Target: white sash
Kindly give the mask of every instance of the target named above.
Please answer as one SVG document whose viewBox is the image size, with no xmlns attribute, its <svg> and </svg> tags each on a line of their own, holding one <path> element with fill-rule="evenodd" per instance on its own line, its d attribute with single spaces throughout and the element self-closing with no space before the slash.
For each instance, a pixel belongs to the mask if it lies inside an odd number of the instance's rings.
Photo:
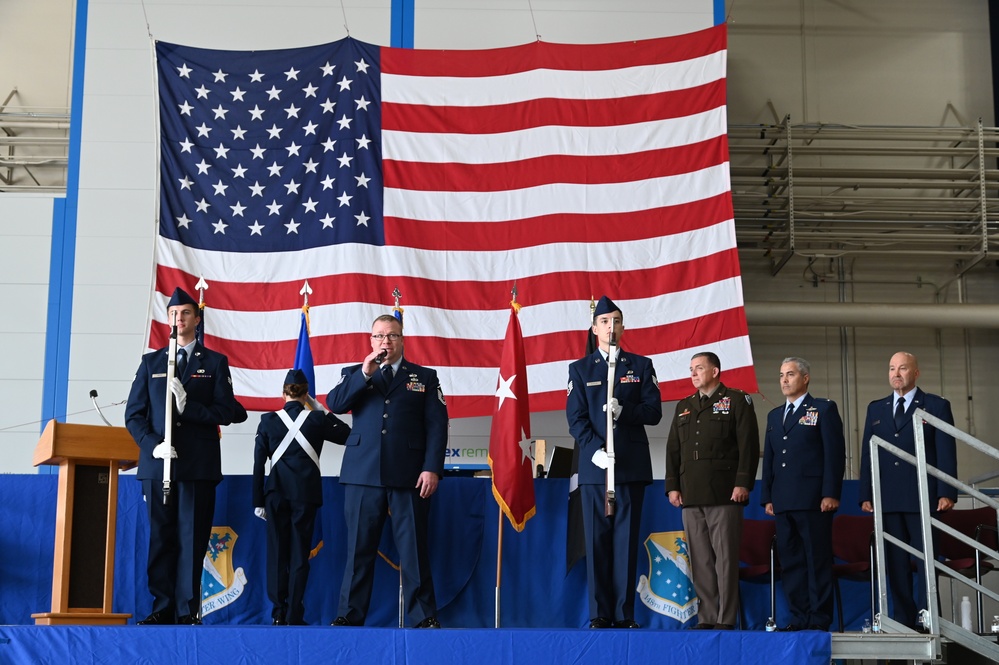
<svg viewBox="0 0 999 665">
<path fill-rule="evenodd" d="M 315 464 L 318 469 L 320 465 L 319 457 L 315 450 L 312 446 L 300 431 L 301 426 L 307 418 L 310 412 L 305 409 L 302 410 L 296 420 L 293 422 L 287 412 L 283 409 L 275 412 L 282 420 L 288 429 L 288 431 L 281 443 L 271 457 L 271 464 L 272 468 L 289 448 L 293 440 L 297 440 L 303 450 Z"/>
</svg>

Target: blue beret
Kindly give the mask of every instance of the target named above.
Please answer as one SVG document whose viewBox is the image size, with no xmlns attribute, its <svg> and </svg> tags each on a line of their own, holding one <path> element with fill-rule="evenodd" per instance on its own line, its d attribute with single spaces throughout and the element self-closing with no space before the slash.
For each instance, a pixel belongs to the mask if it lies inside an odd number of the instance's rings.
<svg viewBox="0 0 999 665">
<path fill-rule="evenodd" d="M 174 292 L 167 306 L 167 308 L 184 305 L 191 305 L 197 308 L 199 304 L 190 295 L 181 288 L 177 287 Z"/>
<path fill-rule="evenodd" d="M 308 380 L 304 372 L 300 369 L 293 369 L 288 371 L 284 383 L 286 384 L 308 384 Z"/>
<path fill-rule="evenodd" d="M 621 313 L 623 318 L 623 313 L 617 305 L 609 298 L 605 295 L 600 298 L 594 311 L 594 319 L 599 316 L 604 314 L 608 314 L 616 311 Z"/>
</svg>

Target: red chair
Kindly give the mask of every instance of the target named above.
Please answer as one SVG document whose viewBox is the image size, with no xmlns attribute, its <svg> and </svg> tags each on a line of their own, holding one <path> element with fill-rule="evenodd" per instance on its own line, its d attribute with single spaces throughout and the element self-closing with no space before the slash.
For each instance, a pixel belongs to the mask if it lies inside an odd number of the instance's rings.
<svg viewBox="0 0 999 665">
<path fill-rule="evenodd" d="M 775 627 L 776 581 L 780 571 L 776 550 L 776 528 L 774 520 L 762 520 L 744 519 L 739 558 L 740 562 L 739 576 L 741 581 L 752 583 L 770 583 L 770 615 L 767 622 Z M 747 621 L 741 614 L 743 606 L 740 602 L 740 619 L 745 628 Z"/>
<path fill-rule="evenodd" d="M 837 607 L 839 633 L 844 631 L 844 622 L 842 596 L 839 581 L 843 579 L 869 582 L 871 586 L 871 620 L 873 626 L 876 588 L 876 573 L 874 539 L 874 518 L 870 513 L 860 515 L 836 515 L 833 520 L 832 535 L 834 562 L 833 566 L 834 588 L 834 600 Z"/>
<path fill-rule="evenodd" d="M 939 529 L 935 554 L 943 559 L 942 563 L 961 575 L 981 584 L 983 576 L 996 568 L 995 564 L 989 561 L 976 549 Z M 990 507 L 973 509 L 954 509 L 937 514 L 937 519 L 953 529 L 992 549 L 997 551 L 997 511 Z M 978 598 L 978 618 L 980 630 L 984 630 L 982 626 L 984 607 L 979 593 Z"/>
</svg>

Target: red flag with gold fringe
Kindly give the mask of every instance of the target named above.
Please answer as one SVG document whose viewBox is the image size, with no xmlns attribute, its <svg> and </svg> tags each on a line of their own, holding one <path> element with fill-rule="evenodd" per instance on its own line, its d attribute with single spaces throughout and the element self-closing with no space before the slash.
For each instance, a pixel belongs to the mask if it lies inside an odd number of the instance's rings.
<svg viewBox="0 0 999 665">
<path fill-rule="evenodd" d="M 529 394 L 522 333 L 517 314 L 520 305 L 513 304 L 502 351 L 496 395 L 497 399 L 491 427 L 489 451 L 489 463 L 492 470 L 494 497 L 517 531 L 522 531 L 527 521 L 535 514 L 536 506 L 533 482 L 533 459 L 531 455 Z"/>
</svg>

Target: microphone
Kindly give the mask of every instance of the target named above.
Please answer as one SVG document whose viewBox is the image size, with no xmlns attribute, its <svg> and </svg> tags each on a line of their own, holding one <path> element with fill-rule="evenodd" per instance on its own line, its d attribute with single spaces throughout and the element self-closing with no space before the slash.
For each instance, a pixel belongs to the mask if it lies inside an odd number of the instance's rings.
<svg viewBox="0 0 999 665">
<path fill-rule="evenodd" d="M 381 365 L 387 357 L 388 351 L 384 350 L 379 353 L 379 355 L 375 357 L 374 362 L 379 365 Z"/>
<path fill-rule="evenodd" d="M 106 418 L 102 412 L 100 407 L 97 403 L 96 399 L 98 396 L 97 390 L 91 389 L 89 395 L 96 410 L 100 417 L 107 426 L 114 427 Z"/>
</svg>

